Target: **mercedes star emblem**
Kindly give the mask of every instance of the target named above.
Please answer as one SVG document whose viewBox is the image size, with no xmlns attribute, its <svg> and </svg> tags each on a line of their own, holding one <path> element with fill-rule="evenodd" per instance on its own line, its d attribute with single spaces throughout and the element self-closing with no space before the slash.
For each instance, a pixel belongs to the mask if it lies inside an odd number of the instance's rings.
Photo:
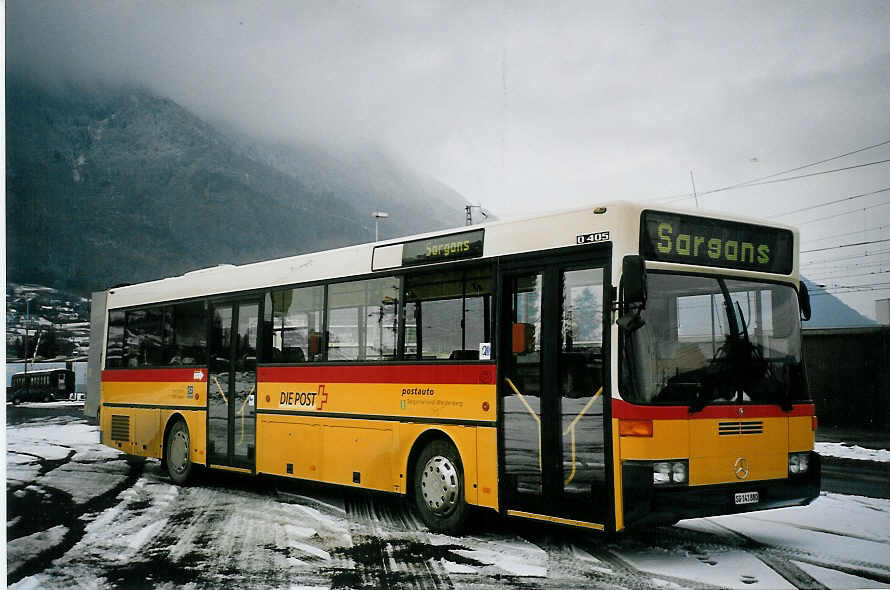
<svg viewBox="0 0 890 590">
<path fill-rule="evenodd" d="M 735 475 L 738 479 L 743 480 L 747 478 L 749 474 L 749 465 L 747 461 L 744 457 L 740 457 L 736 459 L 734 465 L 734 469 Z"/>
</svg>

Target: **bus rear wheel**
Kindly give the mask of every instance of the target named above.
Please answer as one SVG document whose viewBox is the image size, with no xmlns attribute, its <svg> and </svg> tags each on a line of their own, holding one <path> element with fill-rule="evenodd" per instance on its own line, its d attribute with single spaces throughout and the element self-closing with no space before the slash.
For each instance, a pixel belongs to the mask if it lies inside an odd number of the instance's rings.
<svg viewBox="0 0 890 590">
<path fill-rule="evenodd" d="M 467 515 L 467 507 L 464 495 L 464 477 L 459 456 L 453 445 L 441 440 L 435 440 L 426 445 L 418 456 L 414 471 L 414 496 L 415 504 L 422 519 L 432 531 L 457 535 L 462 529 Z"/>
<path fill-rule="evenodd" d="M 193 465 L 190 459 L 190 439 L 187 425 L 181 420 L 177 420 L 170 429 L 165 442 L 165 461 L 169 477 L 176 483 L 182 485 L 188 483 L 193 470 Z"/>
</svg>

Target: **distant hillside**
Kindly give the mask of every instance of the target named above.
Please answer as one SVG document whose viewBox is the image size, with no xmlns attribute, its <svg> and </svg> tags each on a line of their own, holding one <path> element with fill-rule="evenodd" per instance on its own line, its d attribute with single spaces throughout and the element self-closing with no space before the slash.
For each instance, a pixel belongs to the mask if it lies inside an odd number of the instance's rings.
<svg viewBox="0 0 890 590">
<path fill-rule="evenodd" d="M 54 93 L 11 76 L 7 80 L 7 280 L 29 282 L 82 292 L 173 275 L 222 263 L 237 264 L 373 240 L 372 210 L 386 206 L 393 217 L 381 234 L 387 236 L 460 225 L 463 198 L 429 179 L 406 172 L 378 154 L 347 166 L 348 173 L 308 148 L 271 155 L 222 133 L 172 101 L 138 89 L 90 92 L 74 89 Z M 375 180 L 376 193 L 354 179 L 364 174 L 365 179 L 397 179 L 389 185 Z M 396 185 L 400 188 L 393 201 L 378 203 L 378 196 Z"/>
<path fill-rule="evenodd" d="M 803 329 L 845 327 L 876 326 L 877 323 L 848 306 L 839 299 L 805 278 L 803 278 L 807 285 L 811 297 L 812 313 L 812 319 L 803 323 Z"/>
<path fill-rule="evenodd" d="M 266 144 L 236 135 L 233 143 L 247 156 L 293 176 L 314 192 L 336 195 L 347 202 L 358 211 L 363 222 L 373 228 L 372 211 L 386 211 L 391 216 L 380 225 L 380 239 L 441 229 L 441 220 L 446 222 L 445 227 L 461 226 L 464 222 L 463 197 L 457 192 L 432 178 L 413 171 L 373 146 L 343 154 L 335 155 L 307 143 L 294 141 L 291 145 Z"/>
</svg>

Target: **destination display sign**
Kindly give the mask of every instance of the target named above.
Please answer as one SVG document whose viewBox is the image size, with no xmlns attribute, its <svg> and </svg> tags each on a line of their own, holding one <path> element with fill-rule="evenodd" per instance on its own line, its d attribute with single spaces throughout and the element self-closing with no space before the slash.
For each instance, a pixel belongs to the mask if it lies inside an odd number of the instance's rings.
<svg viewBox="0 0 890 590">
<path fill-rule="evenodd" d="M 402 258 L 402 264 L 405 266 L 435 263 L 483 256 L 484 230 L 478 229 L 445 236 L 440 236 L 403 243 Z"/>
<path fill-rule="evenodd" d="M 790 230 L 724 220 L 655 211 L 643 211 L 641 221 L 641 234 L 640 247 L 641 253 L 647 260 L 730 268 L 784 274 L 789 274 L 793 267 L 793 234 Z"/>
</svg>

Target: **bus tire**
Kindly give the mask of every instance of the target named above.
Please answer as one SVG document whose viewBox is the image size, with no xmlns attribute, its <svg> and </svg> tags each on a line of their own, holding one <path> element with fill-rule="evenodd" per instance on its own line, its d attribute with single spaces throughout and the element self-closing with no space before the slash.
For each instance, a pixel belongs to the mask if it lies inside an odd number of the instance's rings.
<svg viewBox="0 0 890 590">
<path fill-rule="evenodd" d="M 192 475 L 193 465 L 190 459 L 190 438 L 187 425 L 183 420 L 177 419 L 175 423 L 172 425 L 165 441 L 164 461 L 169 475 L 173 482 L 180 485 L 185 485 Z"/>
<path fill-rule="evenodd" d="M 452 444 L 442 440 L 433 440 L 425 446 L 418 456 L 415 466 L 413 478 L 415 504 L 423 521 L 432 531 L 451 534 L 457 534 L 462 530 L 467 514 L 464 489 L 465 482 L 460 457 Z"/>
</svg>

